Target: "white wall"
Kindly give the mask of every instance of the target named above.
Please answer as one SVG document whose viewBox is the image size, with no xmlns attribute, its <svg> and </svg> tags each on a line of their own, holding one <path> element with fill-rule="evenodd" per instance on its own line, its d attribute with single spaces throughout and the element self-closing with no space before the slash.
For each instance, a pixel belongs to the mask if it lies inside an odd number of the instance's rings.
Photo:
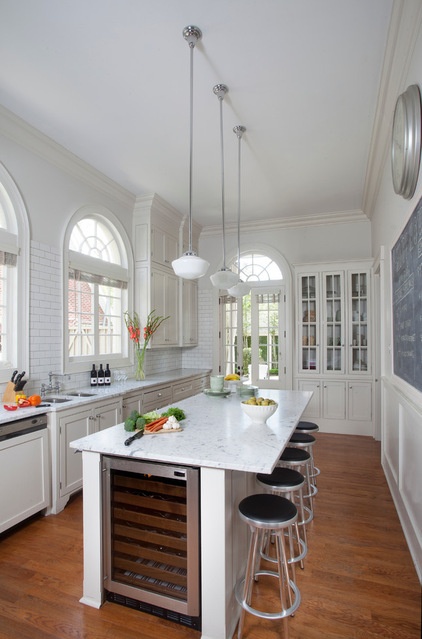
<svg viewBox="0 0 422 639">
<path fill-rule="evenodd" d="M 385 257 L 380 264 L 380 277 L 381 297 L 384 301 L 381 316 L 380 336 L 381 374 L 381 418 L 382 440 L 382 463 L 421 582 L 422 580 L 422 465 L 420 461 L 422 450 L 422 394 L 402 380 L 395 376 L 393 372 L 392 341 L 392 317 L 391 250 L 422 195 L 422 177 L 421 172 L 414 197 L 409 202 L 394 193 L 391 176 L 390 158 L 388 154 L 385 162 L 382 180 L 372 219 L 372 251 L 374 256 L 382 255 L 383 249 Z M 422 85 L 422 33 L 419 28 L 414 50 L 409 61 L 409 66 L 401 81 L 400 94 L 410 84 Z M 421 376 L 422 374 L 422 362 L 419 362 Z"/>
</svg>

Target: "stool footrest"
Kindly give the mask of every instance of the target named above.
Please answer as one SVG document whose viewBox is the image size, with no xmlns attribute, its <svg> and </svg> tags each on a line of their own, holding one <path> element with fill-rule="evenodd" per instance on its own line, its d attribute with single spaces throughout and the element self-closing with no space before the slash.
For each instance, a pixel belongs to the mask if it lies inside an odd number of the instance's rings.
<svg viewBox="0 0 422 639">
<path fill-rule="evenodd" d="M 295 583 L 291 580 L 289 580 L 289 585 L 294 595 L 294 599 L 291 606 L 285 610 L 271 613 L 255 609 L 246 602 L 243 598 L 243 594 L 245 579 L 245 577 L 236 584 L 235 591 L 236 601 L 247 611 L 258 617 L 270 619 L 281 619 L 293 615 L 298 608 L 300 604 L 301 599 L 299 590 Z M 255 573 L 255 577 L 264 575 L 276 577 L 278 579 L 280 575 L 276 572 L 263 570 Z"/>
</svg>

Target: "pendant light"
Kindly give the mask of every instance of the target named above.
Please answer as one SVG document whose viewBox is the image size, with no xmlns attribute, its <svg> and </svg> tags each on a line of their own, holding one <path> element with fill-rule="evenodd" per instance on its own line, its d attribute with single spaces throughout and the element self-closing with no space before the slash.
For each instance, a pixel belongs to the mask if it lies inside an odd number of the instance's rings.
<svg viewBox="0 0 422 639">
<path fill-rule="evenodd" d="M 214 94 L 218 97 L 220 109 L 220 129 L 221 151 L 221 173 L 222 195 L 222 224 L 223 246 L 223 268 L 211 276 L 210 277 L 213 286 L 219 289 L 227 289 L 235 285 L 238 280 L 238 276 L 232 271 L 226 267 L 225 234 L 225 205 L 224 182 L 224 156 L 223 133 L 223 120 L 222 105 L 224 97 L 228 91 L 228 87 L 223 84 L 216 84 L 213 89 Z"/>
<path fill-rule="evenodd" d="M 240 222 L 241 200 L 241 142 L 242 136 L 246 129 L 243 125 L 238 125 L 233 128 L 233 130 L 237 137 L 238 141 L 238 268 L 239 276 L 238 283 L 229 289 L 228 290 L 229 294 L 235 297 L 242 297 L 250 293 L 251 287 L 247 282 L 243 282 L 240 278 Z"/>
<path fill-rule="evenodd" d="M 199 257 L 192 249 L 192 176 L 193 154 L 193 51 L 197 42 L 202 36 L 201 30 L 195 26 L 186 26 L 183 31 L 183 37 L 188 43 L 190 51 L 190 158 L 189 181 L 189 238 L 188 251 L 183 254 L 180 258 L 172 261 L 172 267 L 176 275 L 184 279 L 196 279 L 205 275 L 209 267 L 209 262 Z"/>
</svg>

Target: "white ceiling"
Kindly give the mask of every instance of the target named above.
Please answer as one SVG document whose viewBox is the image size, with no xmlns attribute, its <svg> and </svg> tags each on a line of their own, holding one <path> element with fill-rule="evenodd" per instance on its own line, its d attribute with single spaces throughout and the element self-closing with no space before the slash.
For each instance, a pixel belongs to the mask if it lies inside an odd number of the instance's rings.
<svg viewBox="0 0 422 639">
<path fill-rule="evenodd" d="M 192 24 L 201 28 L 204 37 L 194 50 L 194 135 L 193 218 L 205 227 L 221 223 L 221 181 L 219 103 L 212 90 L 216 83 L 225 83 L 230 88 L 223 104 L 225 157 L 226 222 L 237 220 L 237 139 L 231 128 L 240 123 L 247 129 L 242 142 L 242 217 L 243 221 L 298 217 L 363 210 L 366 173 L 393 0 L 36 0 L 0 0 L 0 103 L 136 195 L 156 193 L 185 214 L 188 208 L 189 130 L 189 48 L 182 35 L 183 27 Z"/>
</svg>

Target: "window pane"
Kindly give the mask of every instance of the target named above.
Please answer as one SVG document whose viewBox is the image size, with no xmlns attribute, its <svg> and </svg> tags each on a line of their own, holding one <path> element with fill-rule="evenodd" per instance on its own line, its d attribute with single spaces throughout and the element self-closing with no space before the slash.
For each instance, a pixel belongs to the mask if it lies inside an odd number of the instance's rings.
<svg viewBox="0 0 422 639">
<path fill-rule="evenodd" d="M 68 305 L 68 321 L 69 343 L 68 353 L 70 357 L 75 357 L 85 355 L 93 355 L 95 351 L 94 326 L 94 286 L 84 282 L 79 282 L 71 278 L 68 282 L 68 290 L 69 294 Z"/>
<path fill-rule="evenodd" d="M 99 354 L 106 354 L 120 353 L 122 350 L 122 290 L 112 287 L 99 286 Z"/>
</svg>

